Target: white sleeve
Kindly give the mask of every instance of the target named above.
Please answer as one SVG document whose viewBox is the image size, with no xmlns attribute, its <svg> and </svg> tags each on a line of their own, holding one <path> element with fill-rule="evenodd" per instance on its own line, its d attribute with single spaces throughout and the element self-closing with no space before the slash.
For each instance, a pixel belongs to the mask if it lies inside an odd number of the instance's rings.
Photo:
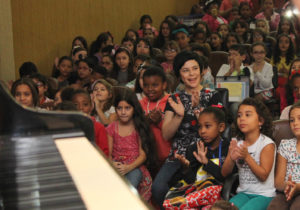
<svg viewBox="0 0 300 210">
<path fill-rule="evenodd" d="M 220 68 L 216 76 L 223 76 L 227 73 L 229 69 L 229 65 L 227 64 L 223 64 Z"/>
</svg>

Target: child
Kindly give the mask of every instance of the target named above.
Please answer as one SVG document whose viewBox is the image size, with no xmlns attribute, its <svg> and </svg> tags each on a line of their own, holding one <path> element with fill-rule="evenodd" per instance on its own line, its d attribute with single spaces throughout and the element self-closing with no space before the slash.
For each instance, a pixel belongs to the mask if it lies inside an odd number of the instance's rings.
<svg viewBox="0 0 300 210">
<path fill-rule="evenodd" d="M 238 168 L 239 178 L 239 186 L 237 190 L 237 195 L 230 199 L 240 210 L 251 209 L 265 209 L 271 201 L 275 195 L 274 181 L 275 155 L 276 146 L 272 139 L 268 136 L 272 136 L 272 118 L 266 106 L 259 100 L 251 98 L 247 98 L 239 105 L 236 123 L 237 129 L 237 136 L 240 141 L 232 140 L 230 144 L 228 154 L 223 165 L 221 173 L 224 177 L 228 176 L 232 171 L 236 164 Z"/>
<path fill-rule="evenodd" d="M 251 81 L 255 80 L 254 79 L 253 71 L 252 71 L 251 67 L 245 67 L 243 64 L 244 59 L 245 61 L 246 56 L 246 52 L 245 48 L 242 45 L 238 44 L 234 44 L 236 45 L 231 45 L 229 49 L 228 64 L 223 64 L 220 68 L 217 74 L 217 76 L 235 76 L 242 75 L 249 76 Z"/>
<path fill-rule="evenodd" d="M 274 4 L 273 0 L 264 0 L 263 3 L 263 11 L 255 16 L 255 19 L 265 19 L 268 21 L 269 25 L 270 31 L 275 31 L 277 30 L 280 19 L 280 14 L 274 11 Z"/>
<path fill-rule="evenodd" d="M 241 44 L 240 43 L 239 39 L 236 33 L 231 32 L 231 33 L 228 34 L 223 43 L 223 49 L 228 52 L 230 47 L 233 45 L 237 44 Z"/>
<path fill-rule="evenodd" d="M 275 184 L 276 188 L 279 192 L 276 196 L 271 202 L 268 209 L 273 210 L 278 210 L 276 209 L 285 210 L 291 209 L 293 210 L 300 209 L 299 191 L 300 189 L 300 172 L 299 174 L 300 162 L 299 150 L 300 142 L 300 133 L 298 127 L 299 127 L 300 107 L 300 102 L 298 102 L 292 106 L 289 113 L 290 127 L 295 137 L 291 139 L 285 139 L 281 140 L 278 150 L 276 167 Z"/>
<path fill-rule="evenodd" d="M 97 64 L 95 62 L 91 57 L 88 57 L 82 60 L 79 60 L 77 64 L 78 68 L 78 79 L 76 82 L 80 87 L 81 88 L 85 88 L 89 87 L 90 83 L 90 81 L 93 70 Z"/>
<path fill-rule="evenodd" d="M 91 113 L 93 108 L 91 99 L 87 91 L 86 91 L 82 89 L 73 90 L 71 94 L 71 98 L 72 102 L 76 105 L 77 109 L 78 110 L 90 116 Z M 91 117 L 94 127 L 95 141 L 96 145 L 103 151 L 106 156 L 108 156 L 109 152 L 107 136 L 106 133 L 105 128 L 101 123 L 97 122 L 96 121 L 94 117 Z"/>
<path fill-rule="evenodd" d="M 119 83 L 119 85 L 123 86 L 127 84 L 127 83 L 131 81 L 135 78 L 135 74 L 133 72 L 133 60 L 132 55 L 128 49 L 123 47 L 120 47 L 116 52 L 114 58 L 114 68 L 111 75 L 112 78 L 117 80 Z"/>
<path fill-rule="evenodd" d="M 139 188 L 140 194 L 148 201 L 151 196 L 151 177 L 146 167 L 152 170 L 155 163 L 155 148 L 152 134 L 149 126 L 146 120 L 142 109 L 134 93 L 129 89 L 125 89 L 116 96 L 114 104 L 118 118 L 118 120 L 110 124 L 106 129 L 108 134 L 109 148 L 109 157 L 114 163 L 114 165 L 121 175 L 124 175 L 135 188 Z M 142 193 L 142 189 L 141 185 L 144 185 Z"/>
<path fill-rule="evenodd" d="M 248 2 L 241 2 L 239 6 L 239 11 L 240 19 L 246 22 L 248 25 L 250 29 L 255 29 L 255 20 L 252 16 L 252 9 L 249 4 Z"/>
<path fill-rule="evenodd" d="M 113 88 L 111 84 L 110 84 L 106 81 L 102 79 L 99 79 L 94 82 L 92 86 L 92 97 L 95 104 L 94 106 L 95 108 L 96 115 L 95 119 L 99 122 L 106 126 L 116 120 L 115 108 L 112 106 L 113 100 Z"/>
<path fill-rule="evenodd" d="M 38 88 L 39 100 L 38 106 L 42 108 L 46 108 L 49 109 L 53 108 L 53 100 L 47 97 L 48 84 L 47 79 L 46 77 L 38 73 L 31 75 L 30 77 L 34 83 L 35 83 Z"/>
<path fill-rule="evenodd" d="M 200 114 L 198 119 L 199 127 L 198 131 L 201 138 L 201 140 L 189 147 L 187 153 L 187 157 L 177 154 L 176 156 L 183 164 L 182 166 L 173 177 L 171 183 L 176 184 L 175 186 L 170 189 L 165 199 L 164 204 L 164 208 L 175 208 L 182 209 L 183 207 L 188 208 L 200 208 L 207 205 L 212 205 L 216 200 L 220 199 L 220 194 L 224 180 L 224 178 L 221 173 L 221 168 L 227 155 L 229 143 L 228 139 L 224 139 L 222 136 L 226 124 L 225 113 L 220 108 L 214 107 L 206 107 Z M 181 183 L 177 182 L 182 179 Z"/>
<path fill-rule="evenodd" d="M 186 25 L 180 24 L 182 25 L 178 25 L 172 32 L 172 36 L 173 34 L 174 39 L 177 43 L 180 48 L 181 51 L 185 50 L 189 50 L 189 43 L 190 39 L 189 35 L 188 28 Z"/>
<path fill-rule="evenodd" d="M 137 31 L 136 31 L 133 29 L 128 29 L 126 32 L 124 37 L 128 37 L 136 41 L 137 41 L 138 37 L 139 37 Z"/>
<path fill-rule="evenodd" d="M 255 23 L 256 26 L 255 27 L 256 29 L 260 29 L 266 34 L 264 35 L 269 35 L 270 29 L 268 22 L 266 19 L 257 19 Z"/>
<path fill-rule="evenodd" d="M 239 39 L 241 44 L 247 43 L 249 39 L 248 26 L 248 25 L 245 21 L 238 19 L 234 21 L 232 25 L 232 31 L 236 33 Z"/>
<path fill-rule="evenodd" d="M 249 95 L 252 95 L 252 90 L 254 78 L 253 70 L 250 66 L 244 67 L 243 62 L 246 58 L 246 52 L 245 48 L 241 45 L 232 45 L 229 49 L 228 64 L 223 64 L 220 68 L 217 74 L 217 76 L 237 76 L 241 75 L 248 76 L 250 80 L 250 88 Z M 229 106 L 230 111 L 233 116 L 236 116 L 237 110 L 238 108 L 239 102 L 232 102 L 234 103 L 230 103 L 230 108 Z"/>
<path fill-rule="evenodd" d="M 147 24 L 145 28 L 143 30 L 143 38 L 147 39 L 149 41 L 151 46 L 153 46 L 155 37 L 154 32 L 149 24 Z"/>
<path fill-rule="evenodd" d="M 58 66 L 59 74 L 57 78 L 58 82 L 58 87 L 59 89 L 65 87 L 69 85 L 69 84 L 68 80 L 72 71 L 73 66 L 71 57 L 66 56 L 64 56 L 60 58 L 58 62 Z"/>
<path fill-rule="evenodd" d="M 143 38 L 139 38 L 137 42 L 136 48 L 135 51 L 135 55 L 141 55 L 141 54 L 145 55 L 150 56 L 152 57 L 153 55 L 152 46 L 149 41 L 148 39 Z"/>
<path fill-rule="evenodd" d="M 140 22 L 140 27 L 138 31 L 138 34 L 141 39 L 143 36 L 143 29 L 145 29 L 147 25 L 151 25 L 150 26 L 152 30 L 155 34 L 156 37 L 158 34 L 157 29 L 156 31 L 155 27 L 152 26 L 152 19 L 150 15 L 146 14 L 142 16 L 141 15 Z"/>
<path fill-rule="evenodd" d="M 198 28 L 194 30 L 192 38 L 192 42 L 199 43 L 197 44 L 202 44 L 206 43 L 207 39 L 206 32 L 204 30 L 200 29 L 198 29 Z"/>
<path fill-rule="evenodd" d="M 87 50 L 88 50 L 88 45 L 86 39 L 82 36 L 78 36 L 74 38 L 72 42 L 72 49 L 76 46 L 78 46 Z"/>
<path fill-rule="evenodd" d="M 111 33 L 109 32 L 102 32 L 104 33 L 100 33 L 95 41 L 93 41 L 90 47 L 89 55 L 92 56 L 96 56 L 98 58 L 98 62 L 101 62 L 102 53 L 101 52 L 102 49 L 110 45 L 114 46 L 113 41 L 113 37 Z"/>
<path fill-rule="evenodd" d="M 134 53 L 135 45 L 135 40 L 133 40 L 133 39 L 129 37 L 125 37 L 122 39 L 121 46 L 127 48 L 132 54 Z"/>
<path fill-rule="evenodd" d="M 210 0 L 205 2 L 205 9 L 204 9 L 206 13 L 203 17 L 202 20 L 207 23 L 211 32 L 216 32 L 219 25 L 224 23 L 228 25 L 228 21 L 222 17 L 219 13 L 219 1 L 215 0 Z"/>
<path fill-rule="evenodd" d="M 297 52 L 297 45 L 296 47 L 297 39 L 297 34 L 294 25 L 293 21 L 291 19 L 284 16 L 283 15 L 280 19 L 279 25 L 278 27 L 277 36 L 281 34 L 282 33 L 288 34 L 290 37 L 295 47 L 295 48 Z"/>
<path fill-rule="evenodd" d="M 155 42 L 154 47 L 161 49 L 166 43 L 166 42 L 171 40 L 171 31 L 172 31 L 174 27 L 173 23 L 167 20 L 165 20 L 161 22 L 160 29 L 159 34 Z"/>
<path fill-rule="evenodd" d="M 23 78 L 18 80 L 17 80 L 12 84 L 11 93 L 19 103 L 26 107 L 30 107 L 33 108 L 37 106 L 39 102 L 38 88 L 32 80 L 28 78 Z"/>
<path fill-rule="evenodd" d="M 162 62 L 161 65 L 163 68 L 165 72 L 165 73 L 169 73 L 173 72 L 173 65 L 174 59 L 176 56 L 180 51 L 180 49 L 176 42 L 172 40 L 173 41 L 168 41 L 163 48 L 163 52 L 166 59 L 166 62 Z"/>
<path fill-rule="evenodd" d="M 288 81 L 285 88 L 285 94 L 279 98 L 282 106 L 285 107 L 282 111 L 281 114 L 280 119 L 289 119 L 289 112 L 292 104 L 293 104 L 299 100 L 300 98 L 300 58 L 296 58 L 298 59 L 294 59 L 291 65 Z"/>
<path fill-rule="evenodd" d="M 222 37 L 219 33 L 215 32 L 214 31 L 211 35 L 210 42 L 210 44 L 212 51 L 223 51 L 222 42 L 223 42 Z"/>
<path fill-rule="evenodd" d="M 228 24 L 220 24 L 217 30 L 217 32 L 221 35 L 223 40 L 226 38 L 230 31 L 230 28 Z"/>
<path fill-rule="evenodd" d="M 265 44 L 261 42 L 256 42 L 258 43 L 254 43 L 251 47 L 251 54 L 254 60 L 254 62 L 249 66 L 252 68 L 254 75 L 254 91 L 255 97 L 263 101 L 265 101 L 270 100 L 273 96 L 273 88 L 274 88 L 272 83 L 273 73 L 273 69 L 272 65 L 265 61 L 266 55 L 266 48 Z"/>
<path fill-rule="evenodd" d="M 114 67 L 114 63 L 113 58 L 111 55 L 104 55 L 101 60 L 101 66 L 105 67 L 109 75 L 110 74 L 112 73 Z"/>
<path fill-rule="evenodd" d="M 278 71 L 278 86 L 276 90 L 276 94 L 279 98 L 280 94 L 284 94 L 284 88 L 287 82 L 290 66 L 292 62 L 295 57 L 294 46 L 290 38 L 287 34 L 282 34 L 277 37 L 277 41 L 271 61 L 272 65 L 277 67 Z M 281 106 L 281 111 L 284 107 Z"/>
<path fill-rule="evenodd" d="M 166 76 L 163 71 L 160 67 L 152 66 L 147 66 L 142 78 L 143 80 L 143 91 L 146 97 L 143 98 L 140 103 L 145 113 L 146 117 L 150 123 L 152 131 L 154 135 L 156 141 L 157 149 L 159 160 L 160 167 L 167 157 L 170 151 L 170 142 L 166 141 L 162 136 L 161 130 L 164 113 L 165 108 L 169 94 L 164 94 L 167 86 Z"/>
</svg>

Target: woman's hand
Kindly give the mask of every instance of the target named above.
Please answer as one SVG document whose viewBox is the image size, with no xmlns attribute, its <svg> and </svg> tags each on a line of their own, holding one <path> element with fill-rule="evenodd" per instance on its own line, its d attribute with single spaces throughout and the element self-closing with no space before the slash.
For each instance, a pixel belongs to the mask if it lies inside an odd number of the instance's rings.
<svg viewBox="0 0 300 210">
<path fill-rule="evenodd" d="M 287 183 L 286 181 L 286 186 L 284 192 L 285 195 L 287 200 L 288 201 L 292 199 L 296 191 L 296 184 L 293 180 L 292 182 L 292 176 L 290 175 L 289 175 Z"/>
<path fill-rule="evenodd" d="M 208 160 L 206 156 L 207 152 L 207 147 L 205 147 L 202 141 L 198 141 L 197 144 L 197 153 L 195 150 L 193 153 L 194 157 L 201 163 L 203 164 L 207 164 L 208 162 Z"/>
<path fill-rule="evenodd" d="M 197 91 L 192 91 L 192 96 L 191 100 L 192 102 L 192 106 L 193 108 L 198 106 L 199 104 L 199 98 L 200 100 L 199 92 Z"/>
<path fill-rule="evenodd" d="M 177 102 L 175 102 L 171 96 L 170 98 L 169 96 L 168 101 L 170 105 L 178 116 L 181 117 L 185 116 L 184 115 L 184 107 L 179 97 L 180 96 L 176 96 L 176 98 Z"/>
<path fill-rule="evenodd" d="M 184 156 L 180 154 L 175 153 L 174 157 L 180 161 L 185 167 L 189 167 L 190 163 L 189 160 L 186 159 L 185 156 Z"/>
</svg>

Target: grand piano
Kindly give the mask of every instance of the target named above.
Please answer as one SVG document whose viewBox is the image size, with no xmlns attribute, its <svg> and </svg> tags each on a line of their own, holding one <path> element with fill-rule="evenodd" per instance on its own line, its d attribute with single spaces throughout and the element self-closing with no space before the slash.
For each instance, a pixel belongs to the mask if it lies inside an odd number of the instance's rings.
<svg viewBox="0 0 300 210">
<path fill-rule="evenodd" d="M 14 100 L 3 83 L 0 83 L 0 209 L 105 209 L 147 209 L 151 208 L 141 200 L 134 188 L 129 185 L 127 181 L 120 176 L 106 159 L 104 155 L 94 146 L 94 134 L 92 121 L 87 117 L 81 114 L 74 112 L 54 112 L 24 108 Z"/>
</svg>

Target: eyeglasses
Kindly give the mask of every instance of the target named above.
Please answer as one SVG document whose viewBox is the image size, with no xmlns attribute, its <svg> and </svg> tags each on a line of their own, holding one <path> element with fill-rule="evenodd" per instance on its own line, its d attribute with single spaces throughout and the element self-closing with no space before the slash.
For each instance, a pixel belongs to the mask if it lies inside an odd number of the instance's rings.
<svg viewBox="0 0 300 210">
<path fill-rule="evenodd" d="M 170 52 L 168 53 L 172 52 L 176 52 L 176 50 L 174 49 L 165 49 L 165 52 Z"/>
</svg>

